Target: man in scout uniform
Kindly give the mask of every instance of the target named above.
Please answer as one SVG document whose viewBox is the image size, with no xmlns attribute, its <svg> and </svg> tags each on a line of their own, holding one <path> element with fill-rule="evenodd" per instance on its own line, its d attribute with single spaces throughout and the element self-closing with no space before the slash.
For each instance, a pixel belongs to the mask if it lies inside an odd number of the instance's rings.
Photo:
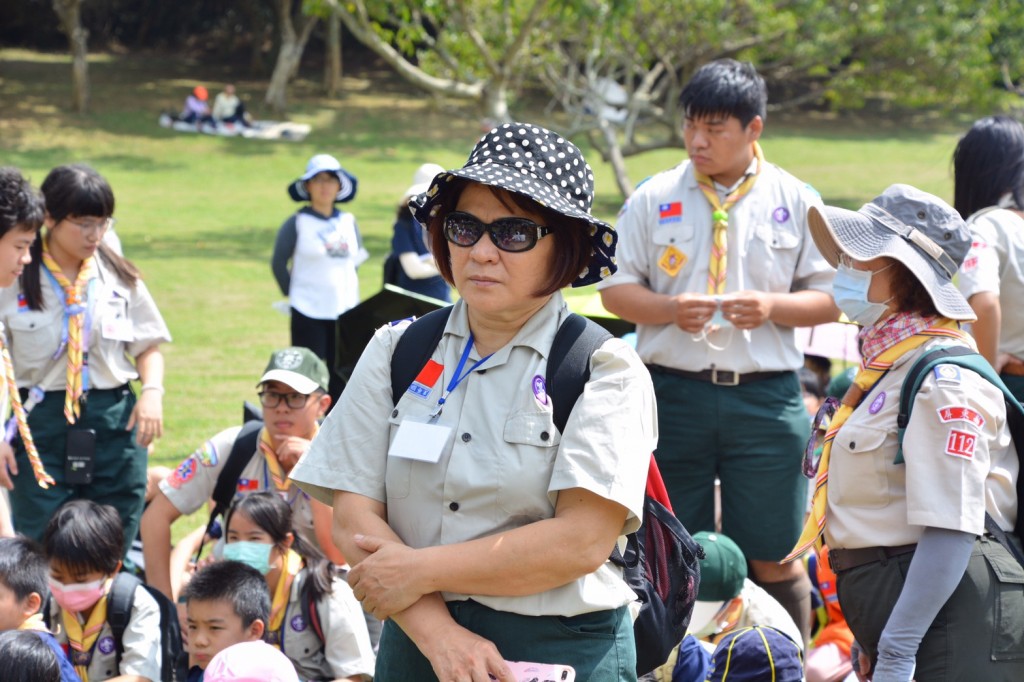
<svg viewBox="0 0 1024 682">
<path fill-rule="evenodd" d="M 287 476 L 300 456 L 305 452 L 318 429 L 318 423 L 330 406 L 328 369 L 309 348 L 292 347 L 274 352 L 258 384 L 260 400 L 264 410 L 264 425 L 255 451 L 236 482 L 236 496 L 264 490 L 278 491 L 293 508 L 296 530 L 318 547 L 335 563 L 342 564 L 344 560 L 330 539 L 331 509 L 312 499 L 292 484 Z M 241 428 L 235 425 L 215 435 L 181 463 L 173 473 L 160 483 L 158 491 L 144 513 L 141 527 L 147 578 L 147 582 L 172 597 L 170 569 L 170 526 L 180 515 L 193 513 L 210 499 Z"/>
<path fill-rule="evenodd" d="M 809 426 L 796 371 L 804 362 L 792 328 L 833 321 L 839 317 L 831 296 L 832 271 L 810 239 L 805 220 L 809 206 L 821 203 L 816 191 L 765 160 L 758 141 L 764 126 L 767 96 L 764 82 L 750 64 L 720 59 L 699 69 L 680 95 L 684 116 L 683 132 L 689 160 L 644 182 L 622 208 L 616 228 L 619 233 L 618 273 L 598 285 L 606 309 L 637 324 L 637 351 L 651 370 L 658 401 L 659 423 L 658 459 L 676 513 L 691 532 L 714 530 L 714 479 L 721 479 L 722 532 L 733 538 L 750 561 L 753 579 L 785 606 L 808 637 L 811 586 L 801 563 L 778 565 L 800 533 L 807 492 L 800 464 Z"/>
</svg>

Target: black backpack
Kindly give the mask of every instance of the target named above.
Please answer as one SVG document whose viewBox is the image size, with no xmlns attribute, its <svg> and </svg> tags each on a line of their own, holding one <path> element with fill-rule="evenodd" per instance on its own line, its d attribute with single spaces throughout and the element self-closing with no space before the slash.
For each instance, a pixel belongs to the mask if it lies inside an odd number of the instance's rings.
<svg viewBox="0 0 1024 682">
<path fill-rule="evenodd" d="M 663 664 L 685 634 L 699 587 L 702 550 L 671 511 L 650 493 L 662 481 L 652 458 L 641 528 L 627 537 L 627 546 L 624 555 L 615 548 L 609 560 L 623 568 L 623 578 L 639 598 L 642 607 L 634 626 L 637 654 L 637 675 L 642 675 Z M 574 406 L 590 376 L 590 357 L 611 335 L 599 325 L 577 314 L 570 314 L 558 329 L 549 354 L 545 379 L 548 394 L 552 399 L 554 424 L 563 431 Z M 441 338 L 452 307 L 447 307 L 432 312 L 413 322 L 401 336 L 392 355 L 391 368 L 392 397 L 395 404 L 430 358 Z"/>
<path fill-rule="evenodd" d="M 969 348 L 962 346 L 947 346 L 934 349 L 921 356 L 910 369 L 901 388 L 898 416 L 897 420 L 899 449 L 894 463 L 898 464 L 903 462 L 902 444 L 916 395 L 927 373 L 940 364 L 950 364 L 972 370 L 1000 389 L 1004 394 L 1007 421 L 1018 456 L 1018 461 L 1024 463 L 1021 454 L 1024 443 L 1024 408 L 1008 388 L 985 358 Z M 1024 555 L 986 511 L 985 518 L 985 529 L 1024 567 Z M 1019 502 L 1024 499 L 1024 475 L 1017 477 L 1016 488 L 1018 507 L 1013 533 L 1020 539 L 1024 530 L 1024 505 Z"/>
</svg>

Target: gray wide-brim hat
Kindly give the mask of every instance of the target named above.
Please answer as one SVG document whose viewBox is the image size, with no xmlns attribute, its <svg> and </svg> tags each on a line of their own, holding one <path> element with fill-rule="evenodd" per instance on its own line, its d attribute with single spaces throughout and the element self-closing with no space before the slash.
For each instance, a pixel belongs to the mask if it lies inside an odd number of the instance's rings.
<svg viewBox="0 0 1024 682">
<path fill-rule="evenodd" d="M 841 252 L 860 262 L 881 257 L 893 258 L 907 267 L 927 290 L 938 312 L 949 319 L 969 321 L 977 317 L 952 280 L 971 246 L 971 237 L 965 221 L 952 207 L 937 197 L 905 184 L 894 184 L 877 197 L 856 211 L 830 206 L 810 208 L 808 214 L 810 230 L 815 243 L 822 254 L 833 267 L 837 267 Z"/>
<path fill-rule="evenodd" d="M 455 178 L 462 178 L 525 196 L 540 205 L 568 217 L 588 222 L 591 251 L 589 264 L 570 285 L 576 287 L 596 283 L 617 271 L 615 260 L 616 234 L 613 227 L 590 214 L 594 193 L 594 179 L 592 170 L 577 147 L 556 133 L 536 125 L 525 123 L 508 123 L 495 128 L 479 139 L 464 167 L 436 174 L 426 192 L 410 199 L 410 206 L 417 221 L 427 226 L 440 208 L 442 199 Z"/>
</svg>

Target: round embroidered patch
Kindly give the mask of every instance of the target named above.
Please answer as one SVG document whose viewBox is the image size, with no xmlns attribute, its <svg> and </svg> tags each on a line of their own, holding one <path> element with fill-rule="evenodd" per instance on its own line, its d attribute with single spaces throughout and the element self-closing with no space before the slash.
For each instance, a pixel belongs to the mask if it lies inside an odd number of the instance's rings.
<svg viewBox="0 0 1024 682">
<path fill-rule="evenodd" d="M 783 206 L 780 206 L 774 210 L 772 215 L 774 220 L 779 223 L 784 223 L 788 221 L 790 217 L 790 213 L 787 207 Z"/>
<path fill-rule="evenodd" d="M 98 650 L 105 655 L 111 654 L 115 649 L 115 641 L 111 635 L 100 639 L 97 645 Z"/>
<path fill-rule="evenodd" d="M 302 615 L 295 615 L 290 621 L 290 626 L 293 631 L 297 632 L 301 632 L 306 631 L 307 625 Z"/>
</svg>

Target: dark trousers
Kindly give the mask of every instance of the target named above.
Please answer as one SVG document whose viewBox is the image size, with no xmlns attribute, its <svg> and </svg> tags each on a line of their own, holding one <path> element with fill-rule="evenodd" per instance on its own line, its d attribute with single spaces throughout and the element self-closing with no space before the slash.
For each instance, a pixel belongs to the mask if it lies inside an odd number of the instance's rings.
<svg viewBox="0 0 1024 682">
<path fill-rule="evenodd" d="M 129 547 L 137 533 L 144 504 L 148 458 L 147 449 L 135 443 L 135 430 L 125 430 L 136 399 L 130 388 L 126 385 L 115 389 L 93 389 L 89 391 L 78 423 L 70 428 L 63 412 L 65 391 L 49 391 L 30 413 L 28 421 L 33 438 L 46 471 L 54 478 L 56 485 L 44 490 L 36 482 L 20 437 L 15 443 L 15 455 L 19 473 L 13 478 L 15 487 L 10 496 L 15 530 L 41 542 L 48 521 L 59 507 L 70 500 L 85 499 L 112 506 L 119 512 L 125 531 L 125 549 Z M 69 428 L 94 429 L 96 433 L 96 449 L 92 483 L 87 485 L 70 485 L 66 483 L 65 470 L 67 432 Z"/>
<path fill-rule="evenodd" d="M 474 601 L 448 602 L 448 608 L 456 622 L 480 636 L 494 643 L 505 660 L 570 665 L 575 669 L 577 682 L 632 682 L 636 680 L 636 653 L 631 620 L 626 607 L 569 617 L 545 616 L 525 616 L 491 609 Z M 391 619 L 384 624 L 374 678 L 375 682 L 428 682 L 437 680 L 429 662 L 416 646 Z"/>
<path fill-rule="evenodd" d="M 964 576 L 925 634 L 917 653 L 915 679 L 919 682 L 956 682 L 970 680 L 993 682 L 1024 680 L 1024 568 L 992 538 L 982 537 L 977 540 Z M 913 553 L 839 572 L 837 579 L 838 597 L 846 619 L 857 641 L 874 662 L 877 657 L 877 647 L 882 632 L 903 588 Z"/>
<path fill-rule="evenodd" d="M 334 370 L 336 359 L 336 320 L 322 320 L 308 317 L 291 307 L 290 329 L 291 345 L 310 349 L 326 363 L 330 377 L 329 392 L 332 399 L 332 406 L 336 404 L 344 387 L 344 383 Z"/>
</svg>

